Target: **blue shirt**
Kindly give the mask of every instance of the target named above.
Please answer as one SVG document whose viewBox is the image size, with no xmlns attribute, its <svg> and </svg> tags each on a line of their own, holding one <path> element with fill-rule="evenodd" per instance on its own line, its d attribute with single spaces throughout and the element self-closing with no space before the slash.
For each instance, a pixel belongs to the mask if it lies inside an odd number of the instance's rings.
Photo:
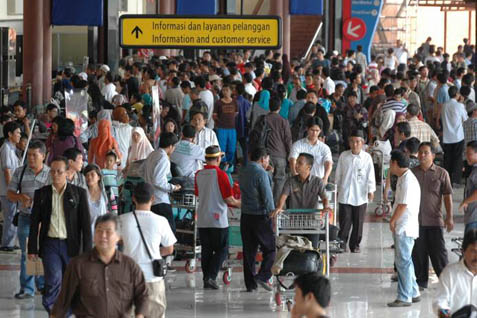
<svg viewBox="0 0 477 318">
<path fill-rule="evenodd" d="M 239 179 L 241 195 L 241 213 L 251 215 L 267 215 L 272 212 L 275 208 L 272 190 L 272 179 L 262 166 L 255 162 L 249 162 L 245 168 L 241 172 Z"/>
<path fill-rule="evenodd" d="M 285 98 L 284 98 L 282 102 L 281 107 L 279 114 L 285 119 L 288 120 L 289 111 L 293 104 L 289 99 Z"/>
<path fill-rule="evenodd" d="M 438 92 L 437 97 L 437 103 L 439 104 L 443 104 L 447 102 L 450 98 L 448 92 L 449 88 L 447 84 L 443 84 L 445 85 L 442 85 Z"/>
<path fill-rule="evenodd" d="M 236 100 L 238 107 L 238 114 L 236 117 L 236 126 L 237 136 L 238 138 L 247 137 L 248 135 L 247 122 L 247 113 L 251 107 L 251 103 L 246 99 L 243 96 L 239 95 Z"/>
</svg>

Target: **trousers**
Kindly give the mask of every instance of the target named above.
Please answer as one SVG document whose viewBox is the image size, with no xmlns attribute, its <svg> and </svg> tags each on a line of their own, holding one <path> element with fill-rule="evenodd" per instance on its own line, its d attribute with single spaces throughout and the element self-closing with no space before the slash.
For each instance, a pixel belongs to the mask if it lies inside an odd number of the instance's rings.
<svg viewBox="0 0 477 318">
<path fill-rule="evenodd" d="M 199 228 L 199 235 L 202 246 L 201 264 L 203 275 L 203 280 L 206 281 L 210 279 L 215 280 L 223 263 L 226 259 L 228 255 L 228 239 L 229 233 L 228 228 Z"/>
<path fill-rule="evenodd" d="M 349 236 L 349 245 L 350 250 L 358 249 L 362 238 L 364 217 L 367 209 L 367 203 L 359 206 L 355 206 L 339 203 L 339 222 L 340 230 L 338 235 L 341 240 L 346 244 L 348 241 Z M 350 231 L 352 226 L 352 230 L 350 238 L 349 235 Z"/>
</svg>

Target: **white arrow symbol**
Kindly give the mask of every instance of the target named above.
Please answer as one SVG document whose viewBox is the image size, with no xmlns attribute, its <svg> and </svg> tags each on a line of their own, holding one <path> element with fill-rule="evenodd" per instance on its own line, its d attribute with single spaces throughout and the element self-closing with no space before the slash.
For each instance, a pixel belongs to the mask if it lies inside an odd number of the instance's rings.
<svg viewBox="0 0 477 318">
<path fill-rule="evenodd" d="M 361 25 L 359 24 L 352 27 L 352 22 L 349 22 L 348 25 L 347 31 L 348 35 L 349 35 L 356 38 L 359 37 L 357 33 L 354 32 L 361 28 Z"/>
</svg>

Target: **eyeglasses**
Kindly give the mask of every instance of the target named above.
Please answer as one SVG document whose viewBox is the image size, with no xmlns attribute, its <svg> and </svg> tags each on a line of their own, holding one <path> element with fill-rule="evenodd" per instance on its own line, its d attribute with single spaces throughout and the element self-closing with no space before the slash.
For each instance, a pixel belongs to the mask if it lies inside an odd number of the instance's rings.
<svg viewBox="0 0 477 318">
<path fill-rule="evenodd" d="M 66 171 L 64 170 L 58 170 L 50 169 L 50 173 L 53 175 L 57 174 L 60 175 L 64 174 Z"/>
</svg>

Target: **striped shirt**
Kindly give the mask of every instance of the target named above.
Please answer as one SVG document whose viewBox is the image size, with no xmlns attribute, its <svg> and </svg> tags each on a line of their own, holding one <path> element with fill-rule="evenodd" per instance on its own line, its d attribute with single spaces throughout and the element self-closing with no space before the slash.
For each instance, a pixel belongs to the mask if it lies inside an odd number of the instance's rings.
<svg viewBox="0 0 477 318">
<path fill-rule="evenodd" d="M 25 170 L 21 183 L 21 193 L 26 195 L 33 199 L 34 199 L 34 192 L 44 186 L 51 184 L 50 172 L 50 168 L 44 164 L 42 169 L 36 176 L 31 168 L 27 167 Z M 19 185 L 21 174 L 23 170 L 24 166 L 16 168 L 10 183 L 8 189 L 16 193 Z M 31 214 L 31 208 L 24 208 L 20 202 L 18 205 L 22 213 L 27 214 Z"/>
<path fill-rule="evenodd" d="M 382 109 L 383 112 L 388 110 L 392 110 L 396 112 L 397 113 L 406 113 L 407 109 L 407 106 L 403 103 L 399 101 L 397 101 L 393 99 L 389 99 L 383 104 Z"/>
<path fill-rule="evenodd" d="M 468 142 L 477 140 L 477 118 L 473 118 L 471 117 L 466 120 L 463 125 L 464 131 L 464 135 L 465 145 L 469 144 L 468 143 Z"/>
<path fill-rule="evenodd" d="M 411 137 L 416 137 L 421 142 L 430 142 L 435 146 L 439 145 L 439 141 L 438 137 L 432 128 L 426 123 L 420 120 L 416 117 L 413 117 L 408 120 L 411 130 Z"/>
</svg>

